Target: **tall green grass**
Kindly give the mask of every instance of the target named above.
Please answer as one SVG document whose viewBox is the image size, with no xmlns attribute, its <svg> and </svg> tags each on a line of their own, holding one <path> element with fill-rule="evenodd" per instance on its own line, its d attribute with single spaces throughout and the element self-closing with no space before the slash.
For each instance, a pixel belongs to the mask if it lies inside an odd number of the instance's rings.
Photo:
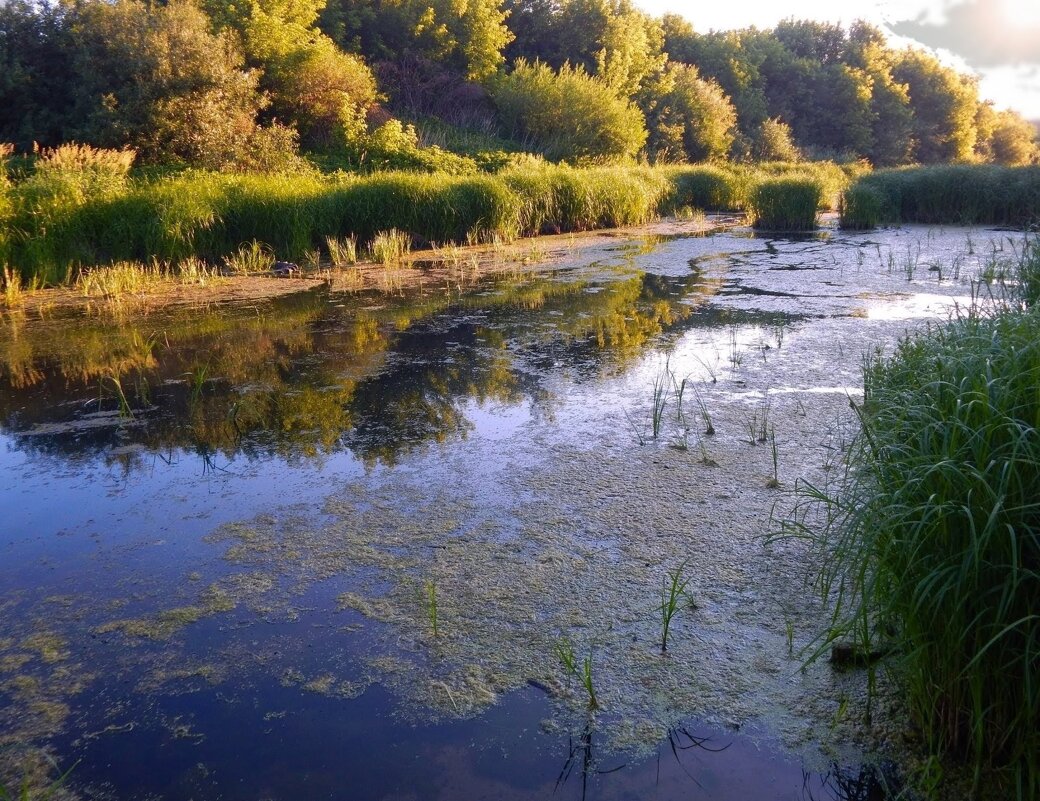
<svg viewBox="0 0 1040 801">
<path fill-rule="evenodd" d="M 823 194 L 822 185 L 814 176 L 792 176 L 768 178 L 759 182 L 752 190 L 749 200 L 749 206 L 756 228 L 772 231 L 791 232 L 814 230 L 817 223 L 817 214 Z"/>
<path fill-rule="evenodd" d="M 125 155 L 108 159 L 121 169 L 106 171 L 105 151 L 98 151 L 97 163 L 77 171 L 75 163 L 37 169 L 22 180 L 0 188 L 0 257 L 27 278 L 53 284 L 72 281 L 82 269 L 110 263 L 159 261 L 172 264 L 194 257 L 218 265 L 252 242 L 260 243 L 279 260 L 302 261 L 325 248 L 330 240 L 354 240 L 358 247 L 369 247 L 378 233 L 392 229 L 407 233 L 416 242 L 458 243 L 640 224 L 679 209 L 739 210 L 748 207 L 754 185 L 782 165 L 703 167 L 607 166 L 583 169 L 545 164 L 508 168 L 493 176 L 390 172 L 362 176 L 314 173 L 233 175 L 195 171 L 131 178 L 126 175 Z M 842 174 L 835 165 L 797 165 L 797 175 Z"/>
<path fill-rule="evenodd" d="M 834 492 L 802 486 L 802 500 L 826 514 L 819 585 L 836 609 L 830 639 L 851 637 L 865 654 L 876 651 L 879 639 L 892 646 L 895 674 L 904 684 L 909 705 L 934 756 L 958 756 L 974 768 L 976 782 L 999 783 L 1005 798 L 1040 799 L 1040 336 L 1040 310 L 1036 306 L 1040 248 L 1035 241 L 1026 251 L 1009 286 L 1013 297 L 996 311 L 977 308 L 902 341 L 890 357 L 874 354 L 865 364 L 865 401 L 859 409 L 863 430 L 849 452 L 847 477 Z M 813 526 L 802 517 L 801 530 L 809 534 Z"/>
<path fill-rule="evenodd" d="M 945 165 L 880 171 L 859 177 L 845 193 L 841 226 L 851 228 L 869 228 L 881 224 L 913 223 L 1002 225 L 1024 227 L 1040 222 L 1040 167 L 1003 167 L 995 165 Z"/>
</svg>

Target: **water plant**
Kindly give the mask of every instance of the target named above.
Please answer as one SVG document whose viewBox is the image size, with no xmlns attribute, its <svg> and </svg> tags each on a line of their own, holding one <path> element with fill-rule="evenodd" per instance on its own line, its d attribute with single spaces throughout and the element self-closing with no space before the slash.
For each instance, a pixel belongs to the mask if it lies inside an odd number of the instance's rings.
<svg viewBox="0 0 1040 801">
<path fill-rule="evenodd" d="M 778 475 L 778 450 L 776 442 L 775 427 L 771 426 L 769 435 L 772 461 L 773 473 L 771 478 L 767 483 L 767 487 L 772 489 L 780 486 Z"/>
<path fill-rule="evenodd" d="M 437 586 L 435 581 L 431 580 L 427 580 L 424 585 L 426 610 L 428 619 L 430 623 L 433 636 L 439 637 L 438 616 L 438 609 Z"/>
<path fill-rule="evenodd" d="M 3 296 L 5 305 L 10 308 L 21 305 L 24 300 L 24 289 L 22 279 L 20 273 L 9 268 L 5 267 L 0 275 L 0 281 L 2 281 Z"/>
<path fill-rule="evenodd" d="M 779 232 L 808 231 L 816 228 L 817 212 L 823 198 L 823 188 L 818 180 L 811 176 L 789 176 L 766 179 L 757 184 L 750 195 L 749 204 L 756 228 Z"/>
<path fill-rule="evenodd" d="M 26 760 L 32 767 L 23 767 L 21 780 L 9 787 L 4 781 L 0 781 L 0 801 L 47 801 L 58 796 L 63 798 L 67 795 L 61 792 L 67 782 L 69 777 L 78 765 L 78 761 L 54 779 L 39 777 L 40 768 L 47 768 L 48 775 L 54 775 L 60 769 L 52 756 L 44 752 L 34 753 Z"/>
<path fill-rule="evenodd" d="M 686 565 L 685 561 L 672 571 L 668 571 L 666 578 L 662 579 L 662 587 L 660 611 L 661 619 L 661 653 L 666 654 L 671 623 L 681 604 L 684 599 L 692 604 L 687 595 L 687 587 L 692 579 L 682 576 Z"/>
<path fill-rule="evenodd" d="M 698 412 L 704 425 L 704 436 L 712 436 L 716 433 L 713 423 L 713 419 L 701 394 L 695 388 L 694 393 L 694 398 L 697 405 Z"/>
<path fill-rule="evenodd" d="M 991 313 L 974 308 L 901 342 L 890 359 L 874 353 L 864 365 L 865 402 L 856 408 L 863 428 L 847 451 L 847 472 L 838 486 L 828 490 L 800 483 L 801 512 L 822 512 L 823 532 L 815 533 L 804 514 L 794 518 L 789 529 L 816 540 L 824 561 L 817 586 L 834 607 L 833 623 L 821 642 L 823 647 L 843 637 L 867 654 L 888 642 L 912 712 L 933 754 L 959 756 L 973 766 L 977 784 L 986 768 L 994 770 L 1012 796 L 1034 799 L 1040 791 L 1040 690 L 1036 672 L 1040 653 L 1040 619 L 1035 602 L 1040 596 L 1040 542 L 1037 538 L 1040 490 L 1040 395 L 1040 343 L 1036 336 L 1040 313 L 1026 304 Z"/>
<path fill-rule="evenodd" d="M 275 263 L 274 253 L 270 246 L 255 239 L 247 243 L 243 244 L 233 253 L 224 258 L 224 265 L 228 272 L 239 275 L 251 275 L 269 272 Z"/>
<path fill-rule="evenodd" d="M 556 654 L 562 665 L 567 675 L 576 677 L 583 687 L 586 693 L 589 708 L 594 710 L 599 708 L 598 700 L 593 683 L 593 671 L 592 652 L 579 663 L 570 640 L 564 637 L 558 640 L 555 646 Z"/>
<path fill-rule="evenodd" d="M 376 233 L 369 247 L 372 259 L 386 266 L 400 262 L 411 251 L 411 238 L 408 234 L 397 229 L 392 229 Z"/>
<path fill-rule="evenodd" d="M 354 265 L 357 260 L 357 238 L 353 236 L 341 237 L 329 236 L 324 239 L 332 266 L 339 268 Z"/>
<path fill-rule="evenodd" d="M 1028 226 L 1040 219 L 1040 166 L 1011 167 L 983 164 L 970 165 L 954 164 L 883 170 L 861 176 L 845 191 L 841 223 L 843 227 L 861 229 L 904 222 L 939 224 Z M 972 192 L 963 192 L 964 186 L 972 186 Z"/>
<path fill-rule="evenodd" d="M 667 393 L 672 377 L 666 365 L 665 369 L 657 374 L 653 380 L 652 392 L 651 427 L 653 439 L 658 439 L 663 429 L 664 415 L 668 400 Z"/>
</svg>

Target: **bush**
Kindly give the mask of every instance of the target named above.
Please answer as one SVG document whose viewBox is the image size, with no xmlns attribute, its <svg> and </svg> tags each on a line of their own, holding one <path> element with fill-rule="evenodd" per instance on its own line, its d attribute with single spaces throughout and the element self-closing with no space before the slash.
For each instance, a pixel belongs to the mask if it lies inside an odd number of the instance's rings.
<svg viewBox="0 0 1040 801">
<path fill-rule="evenodd" d="M 256 90 L 258 75 L 243 70 L 243 60 L 230 34 L 212 35 L 208 18 L 189 0 L 150 5 L 138 0 L 118 0 L 112 3 L 86 3 L 74 5 L 70 24 L 75 32 L 73 57 L 77 87 L 76 107 L 72 115 L 79 138 L 108 147 L 133 146 L 146 161 L 181 162 L 217 169 L 233 165 L 247 147 L 256 127 L 255 117 L 263 102 Z"/>
<path fill-rule="evenodd" d="M 861 435 L 850 450 L 847 478 L 835 493 L 802 488 L 805 500 L 825 503 L 827 527 L 819 542 L 825 562 L 820 587 L 837 608 L 831 639 L 851 636 L 866 654 L 882 645 L 893 648 L 895 675 L 904 682 L 912 713 L 927 739 L 931 754 L 965 757 L 978 771 L 984 767 L 1006 768 L 1005 797 L 1036 799 L 1040 793 L 1040 617 L 1036 605 L 1040 594 L 1040 394 L 1040 344 L 1038 311 L 1019 307 L 996 314 L 968 313 L 901 342 L 890 359 L 875 354 L 866 365 Z"/>
<path fill-rule="evenodd" d="M 773 231 L 806 231 L 815 229 L 817 213 L 823 194 L 821 184 L 815 177 L 788 177 L 766 178 L 756 185 L 750 193 L 749 206 L 755 228 Z"/>
<path fill-rule="evenodd" d="M 502 76 L 492 84 L 491 93 L 505 127 L 514 138 L 531 142 L 546 158 L 576 162 L 610 162 L 635 156 L 646 140 L 647 135 L 642 112 L 629 101 L 618 96 L 612 88 L 581 69 L 565 65 L 558 73 L 541 62 L 529 63 L 520 59 L 511 74 Z"/>
</svg>

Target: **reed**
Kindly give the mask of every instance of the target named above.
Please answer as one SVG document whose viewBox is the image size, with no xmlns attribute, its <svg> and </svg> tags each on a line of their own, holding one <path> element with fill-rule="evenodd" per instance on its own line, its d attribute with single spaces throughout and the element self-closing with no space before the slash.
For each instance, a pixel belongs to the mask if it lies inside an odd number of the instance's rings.
<svg viewBox="0 0 1040 801">
<path fill-rule="evenodd" d="M 758 183 L 751 192 L 749 200 L 749 209 L 753 217 L 755 227 L 763 230 L 783 232 L 795 232 L 815 230 L 817 223 L 817 212 L 823 197 L 823 187 L 816 178 L 808 176 L 792 176 L 786 177 L 768 178 Z"/>
<path fill-rule="evenodd" d="M 1029 226 L 1040 221 L 1040 166 L 1008 167 L 993 165 L 944 165 L 884 170 L 859 177 L 845 193 L 841 226 L 852 228 L 868 228 L 884 224 L 915 223 L 936 224 Z"/>
<path fill-rule="evenodd" d="M 822 513 L 823 533 L 814 535 L 812 517 L 796 516 L 792 530 L 815 537 L 824 566 L 819 575 L 819 588 L 834 605 L 833 624 L 822 644 L 848 638 L 865 654 L 893 645 L 892 666 L 904 685 L 909 706 L 933 754 L 960 757 L 973 767 L 976 783 L 1000 782 L 1007 798 L 1036 799 L 1040 794 L 1040 619 L 1035 600 L 1040 597 L 1040 483 L 1040 341 L 1036 336 L 1040 313 L 1027 302 L 992 313 L 973 308 L 951 320 L 903 340 L 889 359 L 874 353 L 864 365 L 865 400 L 858 410 L 863 429 L 848 451 L 846 478 L 831 490 L 800 484 L 801 512 Z"/>
</svg>

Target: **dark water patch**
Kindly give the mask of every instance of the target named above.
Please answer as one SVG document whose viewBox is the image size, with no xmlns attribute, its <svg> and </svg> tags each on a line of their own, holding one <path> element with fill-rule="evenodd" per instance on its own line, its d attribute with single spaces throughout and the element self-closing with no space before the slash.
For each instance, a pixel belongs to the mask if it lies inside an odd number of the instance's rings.
<svg viewBox="0 0 1040 801">
<path fill-rule="evenodd" d="M 234 695 L 212 690 L 164 698 L 160 703 L 121 709 L 123 721 L 96 732 L 78 732 L 62 740 L 60 749 L 79 758 L 71 783 L 87 797 L 143 798 L 160 788 L 166 797 L 305 798 L 349 797 L 360 801 L 399 797 L 561 799 L 700 798 L 722 801 L 871 801 L 884 798 L 872 768 L 837 768 L 817 774 L 738 734 L 695 721 L 673 728 L 649 756 L 609 751 L 600 743 L 594 719 L 568 733 L 559 731 L 549 702 L 534 689 L 512 693 L 482 717 L 478 740 L 468 719 L 403 727 L 393 714 L 393 699 L 380 686 L 370 687 L 355 699 L 333 699 L 271 682 Z M 365 753 L 365 760 L 351 760 L 348 755 Z"/>
</svg>

